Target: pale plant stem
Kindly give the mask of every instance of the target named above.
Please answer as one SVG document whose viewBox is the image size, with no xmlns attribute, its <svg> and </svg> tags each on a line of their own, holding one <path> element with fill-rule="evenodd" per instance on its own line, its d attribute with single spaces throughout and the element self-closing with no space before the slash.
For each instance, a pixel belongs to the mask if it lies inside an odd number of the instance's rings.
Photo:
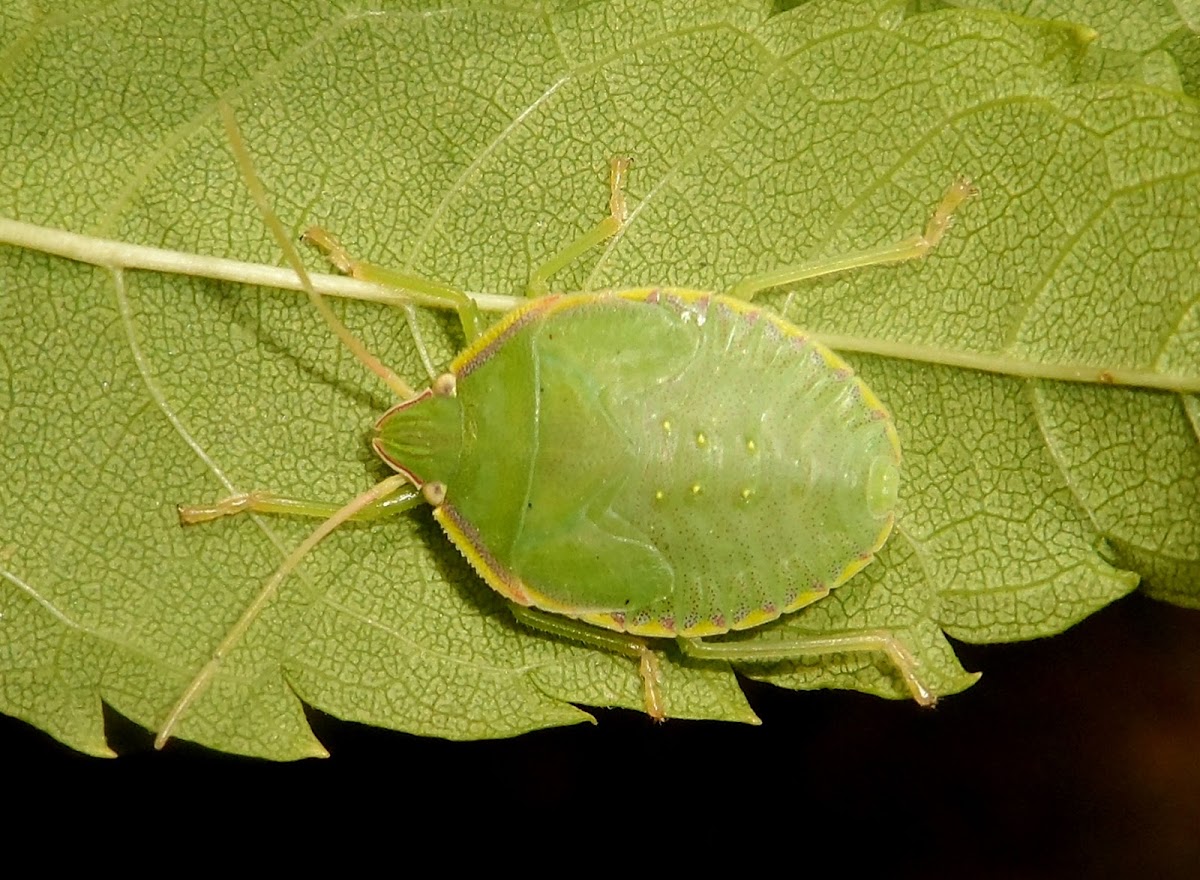
<svg viewBox="0 0 1200 880">
<path fill-rule="evenodd" d="M 0 217 L 0 242 L 110 269 L 133 269 L 210 278 L 229 282 L 304 292 L 304 285 L 292 269 L 149 247 L 93 237 Z M 813 334 L 814 338 L 833 349 L 969 369 L 1023 378 L 1137 387 L 1184 393 L 1200 393 L 1200 376 L 1183 376 L 1160 373 L 1153 370 L 1064 363 L 1040 363 L 1006 352 L 969 352 L 941 346 L 893 341 L 879 338 L 832 334 Z M 338 275 L 310 274 L 313 290 L 323 295 L 397 305 L 445 307 L 445 300 Z M 523 297 L 469 293 L 480 309 L 495 312 L 509 311 L 529 301 Z"/>
<path fill-rule="evenodd" d="M 0 243 L 33 250 L 108 269 L 132 269 L 208 278 L 227 282 L 305 292 L 301 278 L 290 268 L 214 257 L 99 238 L 0 217 Z M 309 273 L 313 288 L 319 294 L 391 305 L 444 306 L 444 302 L 420 294 L 333 274 Z M 481 310 L 496 312 L 511 311 L 527 301 L 523 297 L 476 293 L 468 293 Z"/>
</svg>

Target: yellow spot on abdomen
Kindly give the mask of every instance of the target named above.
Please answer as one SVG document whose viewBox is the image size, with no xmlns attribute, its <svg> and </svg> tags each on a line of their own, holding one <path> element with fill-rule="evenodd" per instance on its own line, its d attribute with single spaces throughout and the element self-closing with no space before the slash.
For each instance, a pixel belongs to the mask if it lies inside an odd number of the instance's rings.
<svg viewBox="0 0 1200 880">
<path fill-rule="evenodd" d="M 708 442 L 706 436 L 703 432 L 699 432 L 696 437 L 696 445 L 702 448 L 706 446 Z"/>
</svg>

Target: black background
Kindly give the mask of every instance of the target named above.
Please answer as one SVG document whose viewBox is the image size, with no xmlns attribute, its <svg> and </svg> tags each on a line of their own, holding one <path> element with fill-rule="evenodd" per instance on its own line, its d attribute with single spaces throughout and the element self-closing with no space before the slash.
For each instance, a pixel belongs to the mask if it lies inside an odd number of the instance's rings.
<svg viewBox="0 0 1200 880">
<path fill-rule="evenodd" d="M 366 825 L 391 824 L 394 838 L 401 813 L 442 827 L 462 841 L 465 855 L 475 828 L 501 832 L 534 859 L 548 824 L 575 821 L 579 854 L 608 852 L 622 864 L 690 866 L 707 850 L 748 860 L 772 851 L 811 867 L 815 851 L 844 869 L 880 859 L 891 876 L 1052 877 L 1200 877 L 1200 614 L 1132 596 L 1057 638 L 1006 646 L 959 646 L 964 665 L 985 675 L 971 691 L 945 699 L 934 710 L 843 692 L 792 693 L 745 681 L 744 686 L 764 725 L 760 727 L 673 721 L 659 727 L 632 711 L 597 711 L 598 724 L 536 733 L 505 741 L 453 744 L 345 723 L 312 710 L 310 720 L 332 757 L 282 765 L 221 755 L 178 741 L 156 754 L 147 731 L 108 711 L 109 739 L 123 757 L 108 761 L 77 755 L 22 722 L 0 718 L 0 774 L 5 802 L 21 804 L 23 816 L 80 824 L 126 824 L 136 838 L 157 818 L 194 830 L 197 817 L 215 838 L 283 824 L 293 830 L 271 840 L 289 850 L 349 824 L 372 846 Z M 692 837 L 657 839 L 668 825 L 693 830 Z"/>
</svg>

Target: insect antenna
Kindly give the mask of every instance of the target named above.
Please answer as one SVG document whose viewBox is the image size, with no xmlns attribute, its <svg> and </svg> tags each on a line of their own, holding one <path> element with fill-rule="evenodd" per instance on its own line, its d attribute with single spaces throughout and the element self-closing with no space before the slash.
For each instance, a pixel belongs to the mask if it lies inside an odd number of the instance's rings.
<svg viewBox="0 0 1200 880">
<path fill-rule="evenodd" d="M 284 582 L 320 542 L 346 522 L 404 510 L 419 504 L 422 496 L 415 491 L 403 492 L 410 482 L 407 476 L 395 473 L 340 506 L 285 498 L 264 493 L 236 496 L 214 505 L 180 507 L 182 522 L 199 522 L 245 511 L 287 512 L 322 517 L 322 522 L 284 560 L 251 601 L 174 703 L 155 738 L 155 747 L 161 749 L 174 735 L 186 713 L 208 689 L 221 670 L 225 660 L 242 641 L 268 604 L 275 598 Z M 395 373 L 379 362 L 333 313 L 321 295 L 316 292 L 299 256 L 269 203 L 230 108 L 222 103 L 220 109 L 222 120 L 240 171 L 257 204 L 261 214 L 294 270 L 311 301 L 334 332 L 360 361 L 405 399 L 415 396 L 413 389 Z"/>
<path fill-rule="evenodd" d="M 305 266 L 283 225 L 272 208 L 232 111 L 227 104 L 221 102 L 219 106 L 222 121 L 240 172 L 264 220 L 298 278 L 310 301 L 334 333 L 359 361 L 382 380 L 402 399 L 412 398 L 417 393 L 408 383 L 371 353 L 334 313 L 322 295 L 316 292 Z"/>
</svg>

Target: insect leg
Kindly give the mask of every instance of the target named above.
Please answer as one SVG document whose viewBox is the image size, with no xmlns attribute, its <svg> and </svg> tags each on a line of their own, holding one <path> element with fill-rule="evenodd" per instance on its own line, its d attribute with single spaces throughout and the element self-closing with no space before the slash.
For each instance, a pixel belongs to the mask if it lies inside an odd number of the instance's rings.
<svg viewBox="0 0 1200 880">
<path fill-rule="evenodd" d="M 518 622 L 529 628 L 555 637 L 630 657 L 639 661 L 639 668 L 643 681 L 645 711 L 656 720 L 661 722 L 666 716 L 661 689 L 661 675 L 656 654 L 642 639 L 623 633 L 601 629 L 573 619 L 510 603 L 508 607 Z"/>
<path fill-rule="evenodd" d="M 241 513 L 261 513 L 300 516 L 314 518 L 328 518 L 342 508 L 343 504 L 286 497 L 263 491 L 256 491 L 230 496 L 210 504 L 200 505 L 177 505 L 180 524 L 186 525 L 207 522 Z M 356 521 L 372 520 L 403 513 L 422 503 L 424 499 L 420 491 L 411 485 L 385 498 L 380 499 L 356 511 L 349 519 Z"/>
<path fill-rule="evenodd" d="M 529 297 L 542 296 L 549 292 L 549 279 L 556 273 L 577 259 L 589 250 L 617 233 L 627 220 L 627 210 L 624 192 L 625 179 L 632 160 L 627 157 L 614 157 L 610 162 L 610 215 L 538 266 L 530 277 L 525 293 Z"/>
<path fill-rule="evenodd" d="M 869 266 L 903 262 L 924 257 L 936 247 L 950 226 L 953 214 L 963 202 L 978 194 L 978 189 L 965 178 L 959 178 L 948 188 L 935 209 L 923 232 L 894 243 L 846 255 L 822 259 L 794 266 L 790 266 L 746 278 L 729 289 L 728 295 L 747 300 L 764 290 L 813 278 Z"/>
<path fill-rule="evenodd" d="M 380 266 L 354 259 L 334 235 L 319 227 L 310 227 L 303 235 L 304 240 L 320 249 L 333 266 L 341 272 L 354 278 L 401 290 L 410 297 L 413 304 L 435 308 L 450 309 L 457 311 L 468 345 L 482 332 L 482 323 L 478 306 L 464 291 L 426 277 Z"/>
<path fill-rule="evenodd" d="M 293 550 L 267 581 L 203 666 L 186 687 L 170 711 L 155 739 L 155 748 L 162 748 L 173 734 L 186 711 L 207 689 L 218 672 L 225 658 L 241 640 L 270 601 L 274 598 L 283 582 L 316 545 L 346 521 L 353 519 L 357 513 L 403 489 L 408 483 L 404 476 L 397 474 L 383 480 L 342 506 L 317 527 L 305 540 Z"/>
<path fill-rule="evenodd" d="M 932 706 L 938 698 L 921 679 L 918 672 L 919 664 L 907 647 L 892 632 L 877 630 L 826 636 L 817 636 L 770 643 L 741 641 L 709 642 L 698 639 L 677 639 L 681 649 L 686 656 L 704 660 L 720 660 L 735 664 L 761 664 L 785 662 L 808 656 L 860 652 L 877 652 L 885 654 L 892 663 L 915 700 L 922 706 Z"/>
</svg>

